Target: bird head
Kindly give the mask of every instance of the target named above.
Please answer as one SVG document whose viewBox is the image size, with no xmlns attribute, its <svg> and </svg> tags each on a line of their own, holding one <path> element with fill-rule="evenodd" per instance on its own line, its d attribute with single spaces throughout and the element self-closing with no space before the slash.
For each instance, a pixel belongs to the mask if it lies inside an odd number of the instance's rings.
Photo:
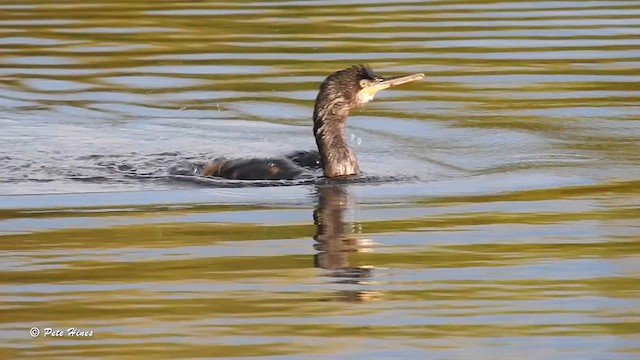
<svg viewBox="0 0 640 360">
<path fill-rule="evenodd" d="M 316 112 L 332 110 L 335 115 L 347 116 L 350 110 L 361 107 L 368 102 L 372 100 L 377 92 L 395 86 L 418 80 L 424 78 L 424 74 L 418 73 L 387 78 L 377 75 L 369 66 L 363 65 L 355 65 L 349 68 L 335 72 L 326 78 L 320 87 L 320 91 L 316 100 Z"/>
</svg>

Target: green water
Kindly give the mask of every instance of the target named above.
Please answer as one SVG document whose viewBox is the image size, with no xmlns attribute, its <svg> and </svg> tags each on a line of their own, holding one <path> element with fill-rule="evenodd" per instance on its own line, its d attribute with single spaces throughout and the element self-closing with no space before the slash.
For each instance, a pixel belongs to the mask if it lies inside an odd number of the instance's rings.
<svg viewBox="0 0 640 360">
<path fill-rule="evenodd" d="M 361 1 L 139 1 L 5 1 L 0 3 L 0 329 L 0 359 L 265 357 L 293 359 L 635 359 L 640 357 L 640 37 L 640 3 L 633 1 L 405 1 L 396 3 Z M 226 188 L 219 182 L 199 182 L 169 176 L 167 169 L 175 163 L 205 161 L 214 157 L 268 156 L 315 147 L 310 118 L 318 85 L 331 71 L 366 62 L 383 75 L 424 72 L 427 79 L 388 91 L 349 118 L 347 136 L 367 176 L 406 180 L 369 183 Z M 94 333 L 91 337 L 44 336 L 44 328 L 65 330 L 72 327 Z M 35 338 L 28 333 L 33 326 L 42 332 Z"/>
</svg>

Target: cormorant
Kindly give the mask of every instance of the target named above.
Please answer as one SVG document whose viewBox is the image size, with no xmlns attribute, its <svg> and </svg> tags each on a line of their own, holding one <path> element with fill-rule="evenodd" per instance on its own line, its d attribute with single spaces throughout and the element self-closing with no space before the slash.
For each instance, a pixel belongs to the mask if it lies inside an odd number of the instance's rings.
<svg viewBox="0 0 640 360">
<path fill-rule="evenodd" d="M 344 129 L 347 117 L 352 109 L 361 107 L 372 99 L 379 90 L 425 78 L 423 73 L 385 78 L 375 74 L 371 68 L 365 65 L 357 65 L 335 72 L 326 78 L 321 85 L 315 104 L 313 119 L 314 125 L 313 129 L 318 151 L 299 151 L 288 155 L 284 158 L 269 158 L 265 159 L 253 158 L 230 160 L 223 158 L 218 158 L 204 167 L 202 175 L 245 180 L 265 180 L 294 179 L 299 177 L 310 169 L 322 168 L 325 177 L 329 178 L 350 176 L 359 174 L 359 166 L 354 153 L 344 138 Z"/>
</svg>

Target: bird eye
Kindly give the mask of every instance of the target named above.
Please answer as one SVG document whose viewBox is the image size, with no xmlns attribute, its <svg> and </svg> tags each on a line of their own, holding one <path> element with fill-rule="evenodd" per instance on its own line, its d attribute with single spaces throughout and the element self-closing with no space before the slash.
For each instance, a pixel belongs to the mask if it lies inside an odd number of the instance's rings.
<svg viewBox="0 0 640 360">
<path fill-rule="evenodd" d="M 360 82 L 360 86 L 364 88 L 365 87 L 369 86 L 370 85 L 370 81 L 366 79 L 361 79 Z"/>
</svg>

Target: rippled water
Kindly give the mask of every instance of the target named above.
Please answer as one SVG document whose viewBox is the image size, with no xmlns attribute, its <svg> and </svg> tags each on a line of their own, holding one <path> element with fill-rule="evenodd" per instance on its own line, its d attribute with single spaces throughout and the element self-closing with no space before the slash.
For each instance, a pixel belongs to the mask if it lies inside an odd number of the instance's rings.
<svg viewBox="0 0 640 360">
<path fill-rule="evenodd" d="M 633 359 L 639 357 L 640 311 L 640 4 L 636 1 L 464 1 L 311 1 L 47 2 L 26 0 L 0 3 L 0 305 L 0 358 L 112 358 L 134 354 L 149 358 L 191 358 L 269 356 L 276 358 L 486 358 Z M 227 183 L 172 177 L 167 170 L 177 162 L 202 162 L 218 157 L 267 156 L 316 147 L 311 132 L 311 112 L 318 85 L 329 72 L 366 62 L 384 76 L 423 71 L 428 79 L 381 93 L 364 111 L 351 114 L 347 134 L 368 179 L 410 179 L 386 182 L 228 188 Z M 90 338 L 28 336 L 32 327 L 60 329 L 74 327 L 95 332 Z"/>
</svg>

